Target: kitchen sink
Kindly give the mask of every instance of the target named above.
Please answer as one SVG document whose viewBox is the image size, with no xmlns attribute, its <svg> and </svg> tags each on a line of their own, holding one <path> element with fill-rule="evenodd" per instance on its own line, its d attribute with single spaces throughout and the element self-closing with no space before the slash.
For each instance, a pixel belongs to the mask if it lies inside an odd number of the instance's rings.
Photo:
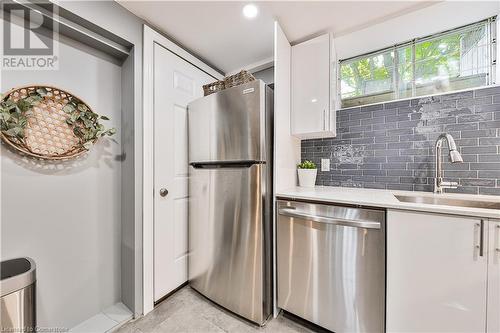
<svg viewBox="0 0 500 333">
<path fill-rule="evenodd" d="M 440 205 L 454 206 L 461 207 L 480 208 L 485 209 L 496 209 L 500 210 L 500 201 L 469 200 L 463 199 L 447 198 L 443 198 L 432 196 L 410 195 L 394 195 L 400 202 L 417 203 L 423 204 Z"/>
</svg>

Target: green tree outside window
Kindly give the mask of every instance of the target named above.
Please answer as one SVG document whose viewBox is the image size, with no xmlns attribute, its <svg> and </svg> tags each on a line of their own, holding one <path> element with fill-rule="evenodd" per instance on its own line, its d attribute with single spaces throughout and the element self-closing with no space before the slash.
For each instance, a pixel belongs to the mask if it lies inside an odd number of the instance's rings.
<svg viewBox="0 0 500 333">
<path fill-rule="evenodd" d="M 353 106 L 344 104 L 345 99 L 351 103 L 366 104 L 374 102 L 428 94 L 440 89 L 444 91 L 468 88 L 487 84 L 491 61 L 488 48 L 492 47 L 489 36 L 489 30 L 492 24 L 490 19 L 479 24 L 474 24 L 467 28 L 461 28 L 456 31 L 441 35 L 437 37 L 421 39 L 375 53 L 368 56 L 340 62 L 340 93 L 343 106 Z"/>
</svg>

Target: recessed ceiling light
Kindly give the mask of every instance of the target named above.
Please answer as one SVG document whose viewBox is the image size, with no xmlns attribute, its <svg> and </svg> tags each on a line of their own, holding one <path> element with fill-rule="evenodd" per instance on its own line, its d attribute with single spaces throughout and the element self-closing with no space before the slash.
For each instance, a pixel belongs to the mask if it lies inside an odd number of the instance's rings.
<svg viewBox="0 0 500 333">
<path fill-rule="evenodd" d="M 248 4 L 243 7 L 243 14 L 246 18 L 251 19 L 255 18 L 258 14 L 258 7 L 253 4 Z"/>
</svg>

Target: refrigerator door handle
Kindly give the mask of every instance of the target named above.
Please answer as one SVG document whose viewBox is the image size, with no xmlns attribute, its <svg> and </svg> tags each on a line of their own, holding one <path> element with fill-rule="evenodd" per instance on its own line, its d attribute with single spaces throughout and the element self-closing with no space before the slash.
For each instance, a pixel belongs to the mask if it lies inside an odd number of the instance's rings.
<svg viewBox="0 0 500 333">
<path fill-rule="evenodd" d="M 380 229 L 381 227 L 380 222 L 364 220 L 344 219 L 346 218 L 330 217 L 320 216 L 297 211 L 293 208 L 282 208 L 278 210 L 278 214 L 280 215 L 308 220 L 321 223 L 331 224 L 352 227 L 371 229 Z"/>
<path fill-rule="evenodd" d="M 193 162 L 189 163 L 193 168 L 200 169 L 210 169 L 231 168 L 248 168 L 252 166 L 252 165 L 261 164 L 265 164 L 265 162 L 261 161 L 250 160 L 246 161 L 229 161 L 207 162 Z"/>
</svg>

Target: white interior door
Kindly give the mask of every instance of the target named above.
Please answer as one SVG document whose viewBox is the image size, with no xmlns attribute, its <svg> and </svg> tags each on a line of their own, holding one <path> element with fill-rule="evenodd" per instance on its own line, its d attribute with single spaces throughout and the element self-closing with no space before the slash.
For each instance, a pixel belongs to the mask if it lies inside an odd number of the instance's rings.
<svg viewBox="0 0 500 333">
<path fill-rule="evenodd" d="M 154 301 L 158 300 L 182 284 L 187 281 L 187 261 L 188 239 L 187 229 L 188 217 L 188 199 L 187 114 L 187 104 L 197 98 L 203 96 L 202 85 L 212 82 L 214 78 L 155 42 L 154 49 L 154 103 L 153 107 L 154 113 Z"/>
</svg>

